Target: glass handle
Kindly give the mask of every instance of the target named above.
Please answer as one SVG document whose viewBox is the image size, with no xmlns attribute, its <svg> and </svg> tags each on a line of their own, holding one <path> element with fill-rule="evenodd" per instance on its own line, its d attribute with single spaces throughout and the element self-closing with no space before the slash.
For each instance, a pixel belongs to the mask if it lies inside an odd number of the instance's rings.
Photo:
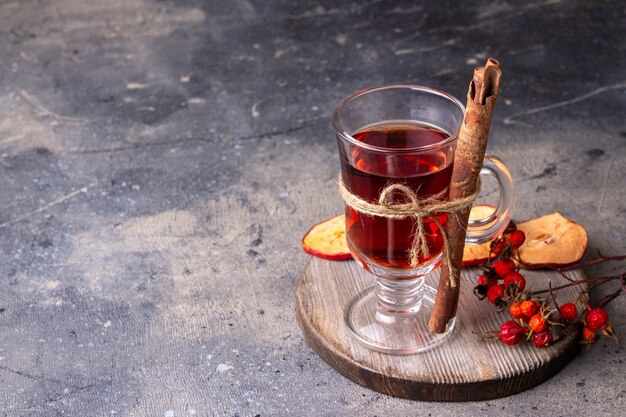
<svg viewBox="0 0 626 417">
<path fill-rule="evenodd" d="M 486 175 L 494 177 L 498 181 L 499 187 L 499 198 L 498 205 L 494 211 L 487 217 L 481 219 L 469 220 L 465 243 L 480 244 L 491 240 L 501 235 L 509 223 L 511 219 L 515 201 L 513 181 L 509 171 L 503 162 L 498 158 L 492 155 L 486 155 L 483 164 L 480 175 Z"/>
</svg>

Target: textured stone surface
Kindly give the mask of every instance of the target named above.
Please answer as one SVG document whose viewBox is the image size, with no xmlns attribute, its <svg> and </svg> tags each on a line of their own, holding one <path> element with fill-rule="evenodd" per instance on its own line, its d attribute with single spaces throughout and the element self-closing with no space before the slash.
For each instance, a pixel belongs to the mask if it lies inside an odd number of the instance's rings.
<svg viewBox="0 0 626 417">
<path fill-rule="evenodd" d="M 489 149 L 507 161 L 518 183 L 517 219 L 558 211 L 588 227 L 591 251 L 625 252 L 626 101 L 625 14 L 619 2 L 535 1 L 516 7 L 507 2 L 453 2 L 317 2 L 92 0 L 4 1 L 0 6 L 0 400 L 0 415 L 21 416 L 351 415 L 528 415 L 618 415 L 625 405 L 624 349 L 603 341 L 541 387 L 498 401 L 452 404 L 428 404 L 389 398 L 344 380 L 316 356 L 304 342 L 295 321 L 292 301 L 296 280 L 308 259 L 299 249 L 299 239 L 311 224 L 341 210 L 332 179 L 339 168 L 328 117 L 338 100 L 361 87 L 402 81 L 438 87 L 463 98 L 473 67 L 490 55 L 499 58 L 506 73 Z M 618 333 L 626 337 L 623 302 L 610 307 Z M 607 265 L 588 272 L 609 273 Z"/>
</svg>

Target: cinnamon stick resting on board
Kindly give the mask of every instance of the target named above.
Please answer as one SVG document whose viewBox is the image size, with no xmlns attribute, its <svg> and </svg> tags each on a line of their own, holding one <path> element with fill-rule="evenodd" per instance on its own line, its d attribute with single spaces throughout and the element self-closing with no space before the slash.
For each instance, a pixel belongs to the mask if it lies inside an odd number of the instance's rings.
<svg viewBox="0 0 626 417">
<path fill-rule="evenodd" d="M 475 192 L 487 145 L 489 130 L 495 105 L 497 99 L 501 76 L 500 64 L 496 59 L 489 58 L 485 66 L 475 69 L 473 79 L 470 83 L 464 120 L 458 136 L 449 196 L 450 200 L 467 197 Z M 434 308 L 430 318 L 429 325 L 430 331 L 434 333 L 444 333 L 449 321 L 456 316 L 460 287 L 460 274 L 467 227 L 470 213 L 470 208 L 466 210 L 450 214 L 447 223 L 447 235 L 450 245 L 450 262 L 454 272 L 452 277 L 449 276 L 449 268 L 444 263 L 441 268 L 441 273 Z M 451 282 L 457 283 L 453 288 Z"/>
</svg>

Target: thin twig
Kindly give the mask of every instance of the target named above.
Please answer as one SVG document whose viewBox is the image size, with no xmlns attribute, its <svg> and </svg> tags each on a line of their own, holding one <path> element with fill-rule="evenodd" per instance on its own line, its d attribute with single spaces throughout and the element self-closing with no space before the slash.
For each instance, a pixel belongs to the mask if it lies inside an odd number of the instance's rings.
<svg viewBox="0 0 626 417">
<path fill-rule="evenodd" d="M 598 249 L 598 254 L 599 258 L 592 260 L 572 265 L 560 268 L 561 271 L 565 271 L 584 267 L 589 266 L 608 261 L 617 261 L 626 259 L 626 255 L 610 256 L 602 256 Z"/>
<path fill-rule="evenodd" d="M 585 284 L 590 282 L 590 281 L 596 284 L 592 286 L 588 289 L 594 288 L 607 282 L 614 280 L 623 278 L 623 276 L 610 276 L 608 277 L 603 277 L 578 280 L 559 286 L 552 288 L 552 290 L 558 290 L 574 286 Z M 550 288 L 545 290 L 536 291 L 528 293 L 531 296 L 550 292 Z"/>
<path fill-rule="evenodd" d="M 557 311 L 558 311 L 560 316 L 562 320 L 563 318 L 560 310 L 560 306 L 559 306 L 551 285 L 551 279 L 548 283 L 548 287 L 549 293 L 552 298 L 552 299 Z"/>
<path fill-rule="evenodd" d="M 626 275 L 626 273 L 622 274 L 622 275 L 614 277 L 600 277 L 603 278 L 608 278 L 605 280 L 603 279 L 599 281 L 594 283 L 588 287 L 587 292 L 589 292 L 594 289 L 600 286 L 605 284 L 605 283 L 613 281 L 615 279 L 621 279 L 623 280 Z M 609 279 L 609 278 L 613 278 L 614 279 Z"/>
<path fill-rule="evenodd" d="M 570 282 L 574 282 L 574 280 L 568 276 L 563 271 L 556 267 L 551 266 L 547 264 L 543 264 L 533 265 L 525 263 L 519 256 L 514 259 L 521 265 L 521 269 L 530 270 L 548 269 L 552 269 L 559 273 L 565 279 Z"/>
<path fill-rule="evenodd" d="M 599 303 L 599 307 L 603 307 L 605 306 L 614 299 L 618 297 L 625 292 L 626 292 L 625 281 L 624 277 L 622 277 L 622 281 L 619 289 L 617 290 L 613 293 L 608 295 L 602 299 Z"/>
<path fill-rule="evenodd" d="M 611 301 L 621 295 L 624 291 L 620 288 L 620 289 L 609 295 L 608 295 L 603 299 L 601 301 L 598 305 L 599 307 L 603 307 L 605 306 Z"/>
<path fill-rule="evenodd" d="M 520 263 L 523 267 L 523 269 L 530 270 L 548 269 L 552 269 L 560 272 L 567 271 L 580 268 L 597 264 L 604 262 L 611 261 L 618 261 L 626 259 L 626 255 L 610 256 L 604 256 L 598 251 L 599 258 L 584 262 L 581 262 L 566 266 L 562 267 L 556 267 L 549 264 L 539 264 L 531 265 L 526 263 L 519 259 Z"/>
</svg>

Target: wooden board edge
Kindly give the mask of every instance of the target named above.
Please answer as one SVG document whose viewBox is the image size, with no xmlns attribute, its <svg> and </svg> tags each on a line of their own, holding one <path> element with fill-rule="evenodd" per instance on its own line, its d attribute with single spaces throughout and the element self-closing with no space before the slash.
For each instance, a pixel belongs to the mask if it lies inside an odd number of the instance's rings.
<svg viewBox="0 0 626 417">
<path fill-rule="evenodd" d="M 389 396 L 421 401 L 450 402 L 482 401 L 510 396 L 532 388 L 544 382 L 555 375 L 569 363 L 576 355 L 580 351 L 581 345 L 577 343 L 572 343 L 568 346 L 554 359 L 524 375 L 521 381 L 519 376 L 513 376 L 508 378 L 487 380 L 478 382 L 447 384 L 435 384 L 410 380 L 383 374 L 364 366 L 326 342 L 303 314 L 298 290 L 302 284 L 304 273 L 300 276 L 296 286 L 295 309 L 297 322 L 307 343 L 326 363 L 346 378 L 358 384 Z M 304 270 L 308 270 L 309 264 Z"/>
</svg>

